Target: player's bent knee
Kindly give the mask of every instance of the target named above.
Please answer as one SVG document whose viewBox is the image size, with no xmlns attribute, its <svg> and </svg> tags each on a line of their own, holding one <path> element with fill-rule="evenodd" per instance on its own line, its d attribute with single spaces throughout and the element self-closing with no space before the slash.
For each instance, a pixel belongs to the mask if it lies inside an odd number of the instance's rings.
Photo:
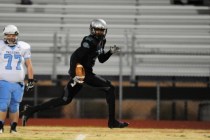
<svg viewBox="0 0 210 140">
<path fill-rule="evenodd" d="M 115 87 L 113 85 L 109 85 L 110 88 L 109 88 L 108 92 L 112 94 L 114 94 Z"/>
<path fill-rule="evenodd" d="M 62 99 L 63 105 L 65 105 L 69 104 L 72 100 L 72 99 L 64 96 Z"/>
<path fill-rule="evenodd" d="M 9 107 L 9 112 L 11 113 L 15 113 L 19 111 L 19 103 L 12 103 Z"/>
<path fill-rule="evenodd" d="M 108 79 L 106 82 L 106 83 L 109 88 L 108 89 L 109 92 L 114 92 L 115 88 Z"/>
</svg>

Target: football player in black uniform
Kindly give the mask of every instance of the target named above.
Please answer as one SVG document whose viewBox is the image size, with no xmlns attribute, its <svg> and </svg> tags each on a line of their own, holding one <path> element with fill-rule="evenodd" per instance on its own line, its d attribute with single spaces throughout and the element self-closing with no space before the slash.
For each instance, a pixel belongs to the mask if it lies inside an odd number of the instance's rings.
<svg viewBox="0 0 210 140">
<path fill-rule="evenodd" d="M 71 56 L 70 63 L 70 67 L 69 71 L 70 79 L 67 85 L 65 86 L 64 91 L 61 97 L 52 99 L 52 100 L 46 102 L 36 106 L 30 107 L 32 106 L 26 106 L 24 107 L 22 119 L 23 125 L 26 125 L 26 121 L 36 112 L 57 107 L 60 106 L 65 105 L 70 103 L 74 97 L 81 89 L 83 85 L 83 82 L 88 85 L 92 87 L 98 87 L 104 91 L 102 92 L 106 92 L 106 99 L 108 106 L 109 117 L 108 122 L 108 128 L 120 128 L 127 127 L 130 123 L 117 121 L 115 118 L 115 95 L 114 91 L 115 89 L 111 82 L 93 73 L 93 67 L 97 58 L 98 58 L 99 62 L 103 63 L 109 59 L 111 55 L 119 51 L 119 48 L 115 46 L 111 47 L 109 51 L 105 53 L 104 49 L 106 42 L 107 26 L 106 22 L 102 19 L 94 19 L 90 24 L 90 35 L 84 37 L 79 48 L 75 50 Z M 76 75 L 75 71 L 77 63 L 81 64 L 85 71 L 85 78 L 81 78 L 81 77 Z"/>
</svg>

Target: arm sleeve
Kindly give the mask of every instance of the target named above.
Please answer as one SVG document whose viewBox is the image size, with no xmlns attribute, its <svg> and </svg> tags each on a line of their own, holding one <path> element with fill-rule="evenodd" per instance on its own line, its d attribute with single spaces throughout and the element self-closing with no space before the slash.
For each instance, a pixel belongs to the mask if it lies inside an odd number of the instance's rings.
<svg viewBox="0 0 210 140">
<path fill-rule="evenodd" d="M 98 56 L 98 59 L 100 63 L 104 63 L 105 62 L 109 59 L 112 54 L 109 50 L 106 54 L 104 51 L 103 49 L 103 52 L 103 53 Z M 106 43 L 106 39 L 105 41 L 104 39 L 103 48 L 104 49 Z"/>
<path fill-rule="evenodd" d="M 105 62 L 109 59 L 112 54 L 109 50 L 107 53 L 103 53 L 98 56 L 98 59 L 100 63 L 104 63 Z"/>
</svg>

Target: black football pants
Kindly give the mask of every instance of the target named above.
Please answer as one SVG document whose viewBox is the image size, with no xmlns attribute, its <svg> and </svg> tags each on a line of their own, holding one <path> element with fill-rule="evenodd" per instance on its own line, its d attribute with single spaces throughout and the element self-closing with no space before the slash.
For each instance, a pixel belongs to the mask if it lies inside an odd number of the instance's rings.
<svg viewBox="0 0 210 140">
<path fill-rule="evenodd" d="M 111 85 L 110 81 L 107 80 L 101 77 L 91 73 L 92 74 L 86 74 L 85 79 L 84 78 L 85 83 L 83 83 L 89 85 L 87 86 L 94 89 L 95 90 L 99 90 L 106 93 L 106 99 L 108 106 L 109 116 L 109 120 L 111 121 L 115 119 L 115 98 L 114 87 L 115 86 Z M 77 93 L 82 89 L 82 85 L 80 84 L 76 84 L 73 88 L 71 85 L 72 81 L 71 79 L 65 87 L 63 93 L 61 97 L 52 99 L 46 102 L 39 105 L 33 107 L 33 113 L 40 111 L 54 108 L 60 106 L 64 105 L 69 104 Z"/>
</svg>

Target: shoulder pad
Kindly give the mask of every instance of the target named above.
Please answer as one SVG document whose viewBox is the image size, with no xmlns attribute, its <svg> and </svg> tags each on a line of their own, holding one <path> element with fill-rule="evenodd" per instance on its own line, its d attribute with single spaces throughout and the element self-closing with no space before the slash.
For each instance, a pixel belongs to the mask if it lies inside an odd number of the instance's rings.
<svg viewBox="0 0 210 140">
<path fill-rule="evenodd" d="M 21 48 L 26 49 L 30 49 L 31 47 L 29 44 L 23 41 L 18 41 L 18 44 Z"/>
<path fill-rule="evenodd" d="M 90 48 L 90 46 L 89 42 L 85 41 L 83 41 L 81 45 L 82 47 L 86 48 Z"/>
<path fill-rule="evenodd" d="M 95 39 L 91 36 L 86 36 L 84 39 L 84 41 L 88 41 L 91 42 Z"/>
<path fill-rule="evenodd" d="M 93 43 L 94 39 L 92 36 L 85 36 L 83 39 L 82 43 L 81 44 L 82 47 L 86 48 L 90 48 L 91 44 Z"/>
</svg>

